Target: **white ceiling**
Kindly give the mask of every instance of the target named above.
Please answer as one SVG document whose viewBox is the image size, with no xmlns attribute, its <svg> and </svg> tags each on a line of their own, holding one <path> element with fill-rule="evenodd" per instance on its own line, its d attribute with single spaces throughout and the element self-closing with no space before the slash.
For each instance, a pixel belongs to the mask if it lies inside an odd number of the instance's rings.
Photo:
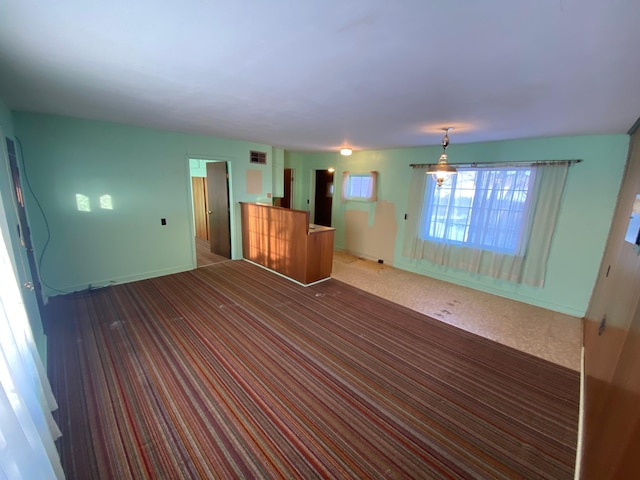
<svg viewBox="0 0 640 480">
<path fill-rule="evenodd" d="M 626 133 L 640 114 L 640 0 L 394 0 L 109 0 L 0 0 L 0 97 L 11 109 L 42 112 L 261 142 L 294 150 L 333 150 L 344 144 L 363 149 L 439 144 L 442 127 L 453 126 L 452 143 L 546 136 L 610 133 Z"/>
</svg>

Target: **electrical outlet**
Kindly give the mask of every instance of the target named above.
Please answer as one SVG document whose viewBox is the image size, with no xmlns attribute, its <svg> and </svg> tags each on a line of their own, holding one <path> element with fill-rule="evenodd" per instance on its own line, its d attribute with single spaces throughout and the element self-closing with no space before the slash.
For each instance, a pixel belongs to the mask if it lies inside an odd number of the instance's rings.
<svg viewBox="0 0 640 480">
<path fill-rule="evenodd" d="M 167 223 L 165 218 L 161 218 L 161 225 L 165 226 Z"/>
</svg>

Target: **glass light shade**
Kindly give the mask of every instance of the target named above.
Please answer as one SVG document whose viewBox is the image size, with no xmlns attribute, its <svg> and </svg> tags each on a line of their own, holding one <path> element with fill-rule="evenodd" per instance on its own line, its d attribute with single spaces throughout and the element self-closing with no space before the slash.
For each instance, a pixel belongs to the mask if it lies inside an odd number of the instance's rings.
<svg viewBox="0 0 640 480">
<path fill-rule="evenodd" d="M 444 152 L 440 157 L 437 165 L 434 165 L 428 168 L 426 173 L 431 174 L 438 187 L 442 186 L 443 183 L 452 175 L 457 174 L 457 169 L 447 163 L 447 156 Z"/>
<path fill-rule="evenodd" d="M 343 156 L 348 156 L 352 155 L 352 149 L 350 148 L 341 148 L 340 150 L 340 154 Z"/>
</svg>

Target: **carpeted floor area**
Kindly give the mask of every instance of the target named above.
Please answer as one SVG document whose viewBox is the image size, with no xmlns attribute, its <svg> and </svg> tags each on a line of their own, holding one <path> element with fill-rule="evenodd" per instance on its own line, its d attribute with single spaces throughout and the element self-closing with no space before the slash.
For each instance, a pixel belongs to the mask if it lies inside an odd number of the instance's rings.
<svg viewBox="0 0 640 480">
<path fill-rule="evenodd" d="M 228 261 L 189 272 L 111 287 L 93 295 L 51 299 L 47 317 L 49 337 L 49 375 L 60 408 L 56 416 L 64 435 L 58 442 L 67 478 L 501 478 L 573 478 L 577 432 L 579 373 L 466 332 L 333 279 L 307 289 L 244 261 Z"/>
<path fill-rule="evenodd" d="M 216 254 L 210 251 L 210 246 L 209 241 L 202 239 L 198 237 L 193 237 L 195 238 L 196 260 L 197 268 L 199 268 L 226 261 L 229 261 L 230 259 Z"/>
<path fill-rule="evenodd" d="M 371 261 L 336 250 L 334 257 L 332 277 L 359 288 L 473 333 L 575 370 L 580 371 L 582 340 L 582 319 L 432 278 Z"/>
</svg>

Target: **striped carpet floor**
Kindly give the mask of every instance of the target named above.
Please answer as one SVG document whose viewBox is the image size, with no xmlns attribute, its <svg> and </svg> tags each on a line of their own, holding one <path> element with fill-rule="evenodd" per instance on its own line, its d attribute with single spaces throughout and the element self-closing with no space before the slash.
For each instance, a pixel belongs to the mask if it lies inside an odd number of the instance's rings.
<svg viewBox="0 0 640 480">
<path fill-rule="evenodd" d="M 450 326 L 332 279 L 306 289 L 244 261 L 230 261 L 185 273 L 116 286 L 92 295 L 53 298 L 48 306 L 49 374 L 60 407 L 56 416 L 63 433 L 58 445 L 65 471 L 69 479 L 358 478 L 573 478 L 577 432 L 579 374 Z"/>
<path fill-rule="evenodd" d="M 196 237 L 194 237 L 195 243 L 197 268 L 208 266 L 217 263 L 230 260 L 230 259 L 214 253 L 210 251 L 210 246 L 209 241 Z"/>
</svg>

